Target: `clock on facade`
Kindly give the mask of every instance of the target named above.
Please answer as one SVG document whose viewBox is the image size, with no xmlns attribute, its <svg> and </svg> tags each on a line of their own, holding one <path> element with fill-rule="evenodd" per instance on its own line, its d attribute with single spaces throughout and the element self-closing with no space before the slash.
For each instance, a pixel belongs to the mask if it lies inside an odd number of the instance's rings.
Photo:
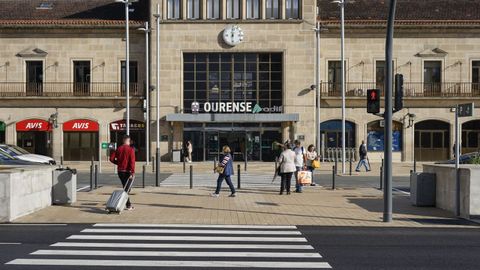
<svg viewBox="0 0 480 270">
<path fill-rule="evenodd" d="M 230 46 L 235 46 L 239 44 L 243 41 L 244 36 L 244 32 L 243 31 L 239 26 L 235 25 L 227 25 L 223 31 L 223 38 L 224 42 Z"/>
</svg>

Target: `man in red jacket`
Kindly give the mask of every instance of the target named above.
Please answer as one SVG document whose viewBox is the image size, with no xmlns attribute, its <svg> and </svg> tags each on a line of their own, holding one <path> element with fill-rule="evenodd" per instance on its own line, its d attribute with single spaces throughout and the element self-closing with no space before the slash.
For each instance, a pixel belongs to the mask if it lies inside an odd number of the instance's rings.
<svg viewBox="0 0 480 270">
<path fill-rule="evenodd" d="M 131 142 L 130 136 L 126 135 L 123 138 L 123 144 L 117 150 L 112 152 L 110 156 L 110 161 L 118 166 L 117 171 L 118 169 L 118 175 L 126 192 L 129 192 L 130 187 L 134 184 L 130 182 L 132 182 L 134 178 L 135 168 L 135 153 L 134 148 L 130 146 Z M 126 210 L 133 210 L 134 208 L 131 203 L 129 198 L 126 205 Z"/>
</svg>

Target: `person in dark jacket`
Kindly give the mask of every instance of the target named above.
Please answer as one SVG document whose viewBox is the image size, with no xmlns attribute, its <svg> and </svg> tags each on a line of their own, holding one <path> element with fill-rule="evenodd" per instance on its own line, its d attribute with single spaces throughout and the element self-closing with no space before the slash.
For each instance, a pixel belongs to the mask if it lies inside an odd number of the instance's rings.
<svg viewBox="0 0 480 270">
<path fill-rule="evenodd" d="M 236 197 L 236 191 L 231 179 L 231 175 L 234 175 L 233 160 L 231 153 L 231 149 L 227 146 L 223 146 L 223 150 L 222 148 L 224 154 L 222 160 L 219 164 L 218 166 L 222 168 L 223 168 L 223 172 L 219 174 L 217 181 L 217 187 L 215 192 L 211 194 L 213 198 L 214 197 L 219 197 L 219 192 L 220 194 L 221 187 L 223 180 L 225 180 L 230 188 L 231 192 L 232 193 L 228 196 L 231 197 Z"/>
<path fill-rule="evenodd" d="M 362 143 L 359 148 L 359 155 L 360 159 L 359 162 L 356 167 L 356 172 L 360 172 L 360 168 L 362 165 L 365 166 L 367 172 L 370 171 L 368 159 L 367 152 L 367 147 L 364 141 L 362 141 Z"/>
<path fill-rule="evenodd" d="M 130 182 L 134 180 L 135 166 L 135 151 L 133 147 L 131 147 L 131 140 L 130 136 L 126 135 L 123 138 L 123 144 L 117 150 L 112 152 L 110 156 L 110 161 L 117 165 L 118 175 L 121 181 L 122 185 L 126 192 L 129 192 L 129 187 L 131 187 L 133 183 Z M 131 203 L 129 198 L 126 205 L 126 210 L 133 210 L 134 208 Z"/>
</svg>

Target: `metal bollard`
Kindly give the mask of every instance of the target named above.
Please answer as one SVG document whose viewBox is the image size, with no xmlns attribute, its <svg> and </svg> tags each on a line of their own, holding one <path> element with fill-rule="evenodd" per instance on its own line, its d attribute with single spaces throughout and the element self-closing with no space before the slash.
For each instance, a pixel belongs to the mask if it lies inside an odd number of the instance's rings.
<svg viewBox="0 0 480 270">
<path fill-rule="evenodd" d="M 183 159 L 183 172 L 185 175 L 186 171 L 186 165 L 185 156 Z"/>
<path fill-rule="evenodd" d="M 336 185 L 335 181 L 336 173 L 337 169 L 335 164 L 332 169 L 332 190 L 335 190 L 335 185 Z"/>
<path fill-rule="evenodd" d="M 416 172 L 416 160 L 414 156 L 414 162 L 413 166 L 414 164 L 413 168 L 413 172 Z"/>
<path fill-rule="evenodd" d="M 382 158 L 382 162 L 380 168 L 380 182 L 379 189 L 382 190 L 383 190 L 383 167 L 384 161 Z"/>
<path fill-rule="evenodd" d="M 145 188 L 145 184 L 146 170 L 146 166 L 145 163 L 142 167 L 142 188 Z"/>
<path fill-rule="evenodd" d="M 239 163 L 237 166 L 238 175 L 237 173 L 237 189 L 241 189 L 241 166 Z"/>
<path fill-rule="evenodd" d="M 244 171 L 247 171 L 247 167 L 248 159 L 247 153 L 245 156 L 244 163 Z"/>
<path fill-rule="evenodd" d="M 155 158 L 153 155 L 151 158 L 152 169 L 152 173 L 156 172 L 155 171 Z"/>
<path fill-rule="evenodd" d="M 99 169 L 98 171 L 98 166 L 96 163 L 94 166 L 94 185 L 96 190 L 98 187 L 98 175 Z"/>
<path fill-rule="evenodd" d="M 92 191 L 94 187 L 94 182 L 93 184 L 94 178 L 94 168 L 93 163 L 90 167 L 90 191 Z"/>
<path fill-rule="evenodd" d="M 352 156 L 350 156 L 349 165 L 349 174 L 351 177 L 352 173 Z"/>
<path fill-rule="evenodd" d="M 193 189 L 193 167 L 194 166 L 190 165 L 190 178 L 189 176 L 190 180 L 190 189 Z"/>
<path fill-rule="evenodd" d="M 156 149 L 156 156 L 155 163 L 156 161 L 155 170 L 155 181 L 156 187 L 159 187 L 160 185 L 160 153 L 160 149 L 158 146 Z"/>
<path fill-rule="evenodd" d="M 64 159 L 62 155 L 60 158 L 60 164 L 62 167 L 64 163 Z"/>
<path fill-rule="evenodd" d="M 338 163 L 337 155 L 335 153 L 335 161 L 334 159 L 335 165 L 334 164 L 335 167 L 335 175 L 337 173 Z"/>
</svg>

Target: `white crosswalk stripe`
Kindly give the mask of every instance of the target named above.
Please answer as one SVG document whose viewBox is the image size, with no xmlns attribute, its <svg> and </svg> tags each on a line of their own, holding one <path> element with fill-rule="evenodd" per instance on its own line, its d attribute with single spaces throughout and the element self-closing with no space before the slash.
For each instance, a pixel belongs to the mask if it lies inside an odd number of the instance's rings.
<svg viewBox="0 0 480 270">
<path fill-rule="evenodd" d="M 79 233 L 68 237 L 65 241 L 54 243 L 50 247 L 38 250 L 23 258 L 19 258 L 6 263 L 10 265 L 22 265 L 24 269 L 33 269 L 37 266 L 91 267 L 95 269 L 114 266 L 121 267 L 148 267 L 164 269 L 170 269 L 174 267 L 181 267 L 193 269 L 200 268 L 221 268 L 225 269 L 248 268 L 281 269 L 327 269 L 331 267 L 312 246 L 308 245 L 308 241 L 295 226 L 218 225 L 158 224 L 96 224 L 91 228 L 86 228 Z"/>
<path fill-rule="evenodd" d="M 279 185 L 279 179 L 277 179 L 275 183 L 272 183 L 274 169 L 272 168 L 272 174 L 258 173 L 250 173 L 242 171 L 241 178 L 241 185 L 244 187 L 275 187 Z M 193 173 L 193 182 L 194 186 L 201 187 L 212 187 L 216 186 L 216 180 L 218 175 L 211 173 Z M 190 186 L 190 178 L 189 173 L 183 174 L 173 174 L 161 182 L 161 186 Z M 236 175 L 231 177 L 235 185 L 237 180 Z M 225 182 L 224 184 L 225 188 L 227 186 Z"/>
</svg>

